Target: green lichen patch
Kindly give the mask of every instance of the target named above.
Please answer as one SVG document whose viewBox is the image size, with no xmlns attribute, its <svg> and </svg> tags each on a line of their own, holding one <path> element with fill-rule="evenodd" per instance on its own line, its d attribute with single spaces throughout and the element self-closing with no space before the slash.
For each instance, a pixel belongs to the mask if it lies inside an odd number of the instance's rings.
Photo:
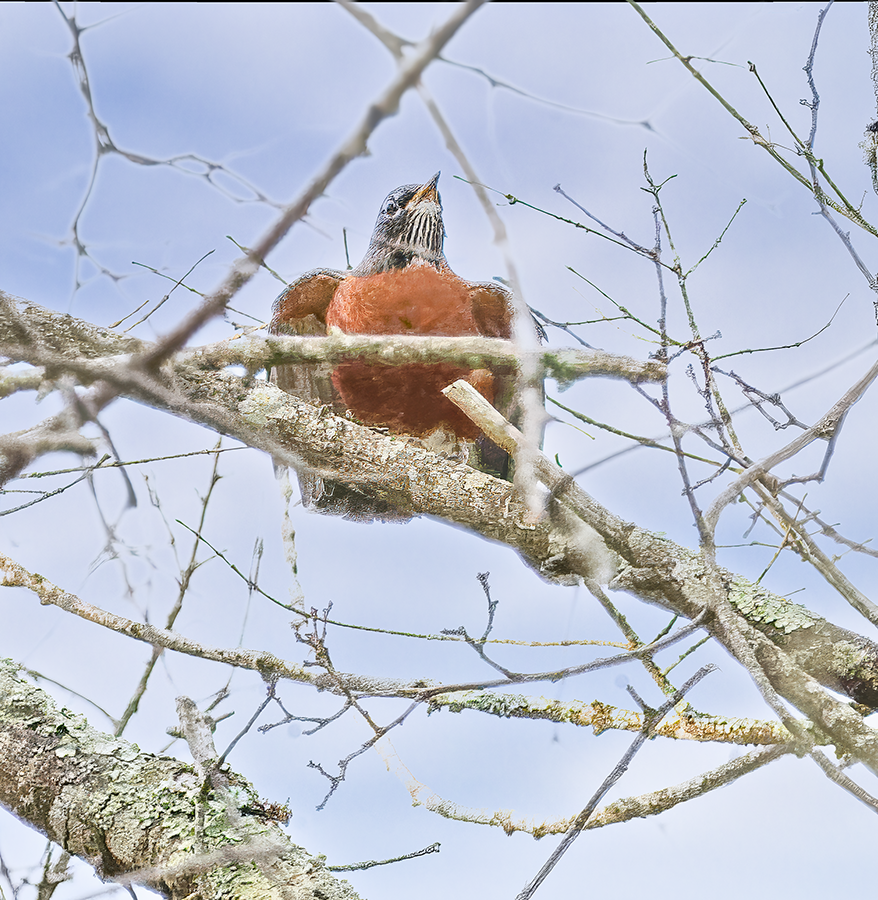
<svg viewBox="0 0 878 900">
<path fill-rule="evenodd" d="M 753 624 L 768 626 L 783 634 L 789 634 L 799 629 L 812 628 L 821 620 L 803 606 L 793 603 L 766 590 L 740 577 L 735 577 L 730 584 L 729 599 L 733 606 Z"/>
</svg>

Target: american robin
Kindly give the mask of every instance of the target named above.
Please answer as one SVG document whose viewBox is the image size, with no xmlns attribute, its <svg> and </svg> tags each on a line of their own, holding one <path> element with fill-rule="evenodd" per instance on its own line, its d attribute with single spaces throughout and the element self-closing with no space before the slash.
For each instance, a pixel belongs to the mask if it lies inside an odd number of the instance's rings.
<svg viewBox="0 0 878 900">
<path fill-rule="evenodd" d="M 331 325 L 351 334 L 401 334 L 447 336 L 479 335 L 510 339 L 512 332 L 513 308 L 510 290 L 495 282 L 470 282 L 453 273 L 442 250 L 445 236 L 437 174 L 425 184 L 403 185 L 390 192 L 383 203 L 364 259 L 348 272 L 320 268 L 307 273 L 288 286 L 274 301 L 271 333 L 324 334 Z M 508 474 L 508 455 L 482 435 L 477 427 L 441 393 L 441 389 L 463 377 L 500 410 L 508 414 L 514 401 L 514 373 L 510 368 L 474 369 L 452 363 L 411 364 L 400 366 L 369 363 L 354 359 L 332 367 L 289 364 L 276 368 L 277 386 L 304 399 L 332 406 L 338 413 L 347 411 L 366 425 L 386 427 L 391 433 L 411 435 L 438 449 L 454 444 L 472 445 L 470 462 L 503 478 Z M 326 512 L 357 519 L 407 518 L 367 493 L 300 474 L 304 504 Z"/>
</svg>

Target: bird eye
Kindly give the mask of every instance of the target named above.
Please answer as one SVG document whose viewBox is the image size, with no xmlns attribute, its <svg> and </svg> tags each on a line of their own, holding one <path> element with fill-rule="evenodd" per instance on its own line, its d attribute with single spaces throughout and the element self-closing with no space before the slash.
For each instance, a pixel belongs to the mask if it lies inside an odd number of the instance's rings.
<svg viewBox="0 0 878 900">
<path fill-rule="evenodd" d="M 388 215 L 395 213 L 399 207 L 397 203 L 394 199 L 388 199 L 384 209 L 384 213 Z"/>
</svg>

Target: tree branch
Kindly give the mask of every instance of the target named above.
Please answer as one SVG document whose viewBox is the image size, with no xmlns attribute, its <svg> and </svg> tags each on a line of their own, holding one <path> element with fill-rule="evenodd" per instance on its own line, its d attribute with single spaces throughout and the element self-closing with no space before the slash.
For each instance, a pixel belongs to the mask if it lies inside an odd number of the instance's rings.
<svg viewBox="0 0 878 900">
<path fill-rule="evenodd" d="M 716 592 L 754 598 L 753 605 L 737 603 L 740 624 L 777 691 L 813 720 L 840 747 L 878 770 L 878 738 L 858 713 L 819 689 L 818 680 L 872 707 L 878 706 L 878 645 L 815 616 L 724 571 L 714 585 L 702 556 L 622 520 L 594 500 L 543 454 L 534 454 L 538 474 L 550 490 L 545 515 L 536 522 L 512 485 L 441 457 L 410 441 L 376 435 L 373 431 L 297 399 L 263 382 L 167 361 L 156 379 L 129 369 L 120 360 L 91 359 L 78 354 L 77 343 L 66 337 L 67 331 L 90 331 L 85 346 L 108 346 L 113 333 L 53 314 L 32 304 L 0 304 L 0 348 L 9 353 L 9 338 L 24 332 L 44 334 L 43 348 L 19 345 L 24 361 L 68 370 L 87 383 L 98 378 L 112 381 L 118 392 L 216 430 L 270 453 L 286 465 L 304 466 L 345 483 L 368 487 L 400 509 L 444 519 L 514 548 L 542 576 L 561 583 L 574 583 L 583 577 L 605 582 L 613 576 L 614 554 L 618 562 L 613 586 L 692 619 L 711 607 Z M 496 443 L 515 449 L 521 435 L 485 402 L 485 413 L 500 422 L 477 421 Z M 730 634 L 713 621 L 707 627 L 734 655 Z M 766 612 L 768 600 L 778 608 Z"/>
<path fill-rule="evenodd" d="M 226 772 L 235 806 L 233 818 L 222 802 L 198 803 L 204 783 L 189 764 L 141 752 L 136 746 L 92 729 L 83 718 L 58 708 L 46 693 L 22 679 L 13 663 L 0 662 L 0 802 L 36 830 L 94 867 L 100 877 L 125 884 L 137 882 L 177 900 L 193 895 L 206 898 L 327 898 L 354 900 L 357 896 L 348 884 L 325 870 L 323 860 L 292 844 L 275 823 L 253 811 L 264 807 L 251 785 L 233 773 Z M 195 847 L 196 810 L 204 810 L 203 849 Z"/>
</svg>

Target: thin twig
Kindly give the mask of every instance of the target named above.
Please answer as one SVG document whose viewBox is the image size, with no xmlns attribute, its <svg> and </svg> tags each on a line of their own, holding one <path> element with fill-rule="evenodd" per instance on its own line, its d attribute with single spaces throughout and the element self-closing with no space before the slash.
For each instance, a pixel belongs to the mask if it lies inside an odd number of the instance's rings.
<svg viewBox="0 0 878 900">
<path fill-rule="evenodd" d="M 603 796 L 611 789 L 627 770 L 633 757 L 649 738 L 654 728 L 669 711 L 705 676 L 716 669 L 716 665 L 708 664 L 700 669 L 651 716 L 645 724 L 643 729 L 620 760 L 573 822 L 559 844 L 545 863 L 524 890 L 517 895 L 516 900 L 529 900 L 547 876 L 567 851 L 585 827 L 589 819 Z"/>
</svg>

